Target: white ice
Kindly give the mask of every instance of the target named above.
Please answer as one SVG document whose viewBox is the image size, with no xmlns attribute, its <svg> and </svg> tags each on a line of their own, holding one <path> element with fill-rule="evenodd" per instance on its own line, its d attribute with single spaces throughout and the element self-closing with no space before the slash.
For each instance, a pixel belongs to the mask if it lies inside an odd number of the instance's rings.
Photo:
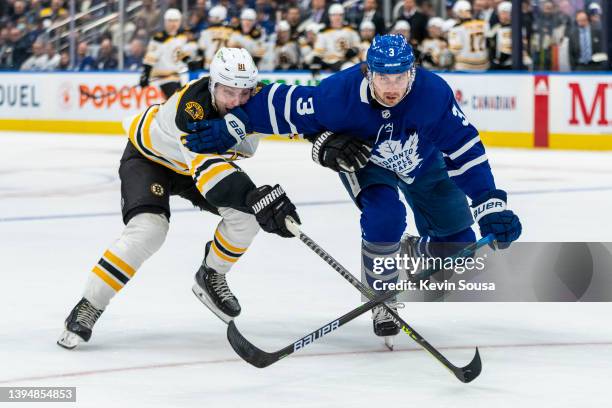
<svg viewBox="0 0 612 408">
<path fill-rule="evenodd" d="M 387 352 L 381 340 L 372 335 L 370 318 L 367 314 L 304 350 L 266 369 L 256 369 L 238 358 L 225 339 L 225 325 L 199 303 L 190 289 L 206 243 L 218 221 L 214 215 L 198 213 L 180 199 L 174 200 L 171 229 L 164 246 L 113 301 L 96 326 L 92 341 L 70 352 L 55 345 L 67 313 L 79 299 L 89 271 L 108 244 L 120 234 L 118 163 L 126 140 L 120 137 L 0 134 L 0 386 L 77 386 L 77 407 L 123 406 L 136 407 L 454 407 L 609 407 L 612 378 L 612 305 L 603 303 L 412 303 L 400 314 L 457 365 L 467 364 L 476 346 L 480 347 L 484 372 L 472 384 L 461 384 L 407 336 L 397 336 L 395 352 Z M 271 351 L 281 347 L 360 304 L 359 293 L 295 239 L 284 239 L 262 233 L 231 273 L 228 281 L 244 307 L 236 325 L 258 346 Z M 522 217 L 524 241 L 611 241 L 612 162 L 610 153 L 488 149 L 498 186 L 509 191 L 511 207 Z M 264 142 L 255 158 L 240 163 L 257 184 L 281 183 L 298 206 L 304 231 L 357 275 L 360 243 L 359 215 L 334 173 L 311 163 L 307 144 Z"/>
</svg>

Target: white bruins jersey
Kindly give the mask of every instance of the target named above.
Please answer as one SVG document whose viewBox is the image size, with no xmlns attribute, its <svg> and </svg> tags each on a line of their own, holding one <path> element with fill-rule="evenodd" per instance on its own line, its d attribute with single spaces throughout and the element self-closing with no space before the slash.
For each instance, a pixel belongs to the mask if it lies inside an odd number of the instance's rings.
<svg viewBox="0 0 612 408">
<path fill-rule="evenodd" d="M 198 41 L 198 47 L 203 52 L 204 58 L 204 66 L 207 70 L 214 56 L 219 49 L 223 47 L 227 47 L 231 37 L 234 32 L 234 28 L 220 24 L 214 24 L 201 31 L 199 40 Z"/>
<path fill-rule="evenodd" d="M 317 39 L 315 45 L 315 55 L 319 56 L 326 64 L 333 64 L 337 62 L 346 60 L 345 55 L 348 49 L 358 49 L 360 44 L 360 38 L 357 32 L 351 26 L 347 26 L 337 29 L 328 28 L 317 35 Z"/>
<path fill-rule="evenodd" d="M 455 58 L 455 70 L 485 70 L 489 68 L 489 61 L 488 50 L 486 44 L 486 37 L 488 30 L 488 25 L 485 21 L 473 19 L 462 22 L 450 29 L 448 36 L 449 47 Z"/>
<path fill-rule="evenodd" d="M 359 51 L 358 56 L 360 61 L 366 61 L 367 53 L 368 50 L 371 44 L 371 42 L 362 40 L 359 45 Z"/>
<path fill-rule="evenodd" d="M 152 76 L 163 77 L 165 78 L 159 82 L 162 84 L 179 80 L 178 73 L 187 69 L 186 64 L 182 61 L 186 58 L 189 59 L 195 57 L 197 46 L 195 42 L 190 40 L 191 37 L 189 32 L 179 31 L 176 35 L 172 36 L 164 31 L 155 34 L 152 38 L 148 45 L 147 51 L 143 61 L 144 63 L 153 67 Z"/>
<path fill-rule="evenodd" d="M 263 58 L 267 50 L 267 37 L 264 31 L 260 28 L 256 26 L 248 34 L 244 34 L 241 30 L 235 30 L 231 35 L 228 43 L 229 47 L 244 48 L 249 52 L 254 59 L 259 59 Z"/>
<path fill-rule="evenodd" d="M 303 64 L 307 65 L 307 66 L 311 64 L 314 56 L 314 47 L 308 41 L 304 36 L 298 38 L 298 44 L 301 58 Z"/>
<path fill-rule="evenodd" d="M 199 191 L 204 195 L 225 177 L 239 170 L 232 162 L 240 158 L 250 157 L 255 153 L 259 140 L 259 135 L 250 135 L 225 154 L 221 155 L 213 154 L 199 154 L 192 152 L 182 145 L 182 137 L 189 133 L 188 124 L 208 118 L 219 118 L 220 116 L 213 106 L 211 96 L 208 87 L 208 77 L 204 77 L 197 80 L 191 81 L 164 103 L 153 105 L 140 114 L 124 119 L 123 126 L 131 142 L 140 153 L 148 159 L 183 175 L 192 176 Z"/>
<path fill-rule="evenodd" d="M 493 54 L 493 61 L 498 64 L 509 66 L 511 66 L 512 62 L 511 58 L 512 54 L 512 29 L 511 25 L 506 25 L 496 24 L 491 30 L 489 37 Z"/>
<path fill-rule="evenodd" d="M 425 38 L 419 47 L 422 57 L 422 65 L 426 68 L 430 69 L 447 68 L 452 64 L 453 57 L 450 51 L 449 51 L 447 42 L 443 39 L 437 38 Z"/>
<path fill-rule="evenodd" d="M 290 40 L 284 44 L 276 43 L 274 47 L 274 69 L 284 70 L 297 69 L 299 68 L 300 58 L 299 50 L 298 46 L 295 41 Z"/>
</svg>

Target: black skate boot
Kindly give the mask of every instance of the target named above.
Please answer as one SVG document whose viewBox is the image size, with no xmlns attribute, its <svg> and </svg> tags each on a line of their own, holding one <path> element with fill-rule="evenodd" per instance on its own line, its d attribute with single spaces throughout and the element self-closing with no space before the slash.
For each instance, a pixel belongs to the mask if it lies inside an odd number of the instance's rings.
<svg viewBox="0 0 612 408">
<path fill-rule="evenodd" d="M 201 266 L 195 276 L 195 283 L 192 289 L 195 295 L 218 317 L 223 321 L 227 323 L 240 314 L 241 308 L 237 298 L 233 294 L 230 290 L 227 284 L 225 274 L 219 274 L 205 264 L 206 257 L 210 250 L 211 242 L 206 243 L 205 256 Z"/>
<path fill-rule="evenodd" d="M 422 255 L 419 250 L 420 236 L 413 236 L 407 233 L 402 236 L 400 243 L 400 254 L 402 257 L 406 256 L 409 258 L 418 258 Z M 418 268 L 418 270 L 409 267 L 409 269 L 405 270 L 408 279 L 411 280 L 413 276 L 421 271 L 422 267 Z"/>
<path fill-rule="evenodd" d="M 58 345 L 67 349 L 74 349 L 81 341 L 88 342 L 91 337 L 93 327 L 103 311 L 96 308 L 86 299 L 82 298 L 72 310 L 65 322 L 65 330 L 60 338 L 57 342 Z"/>
<path fill-rule="evenodd" d="M 391 350 L 393 350 L 393 337 L 399 334 L 400 329 L 392 317 L 383 306 L 379 305 L 372 309 L 373 328 L 375 335 L 385 338 L 385 345 Z M 397 314 L 398 302 L 390 302 L 386 304 Z"/>
</svg>

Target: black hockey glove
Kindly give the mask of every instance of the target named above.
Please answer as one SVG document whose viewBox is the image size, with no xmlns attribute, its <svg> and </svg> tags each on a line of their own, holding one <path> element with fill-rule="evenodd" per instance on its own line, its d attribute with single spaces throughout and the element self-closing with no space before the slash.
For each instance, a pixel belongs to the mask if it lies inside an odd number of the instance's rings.
<svg viewBox="0 0 612 408">
<path fill-rule="evenodd" d="M 148 86 L 150 81 L 150 75 L 152 70 L 152 66 L 148 65 L 144 64 L 146 65 L 143 65 L 143 70 L 140 77 L 139 84 L 139 85 L 143 88 Z"/>
<path fill-rule="evenodd" d="M 313 143 L 312 153 L 312 157 L 315 162 L 325 167 L 327 167 L 337 172 L 354 172 L 364 167 L 368 162 L 371 155 L 372 146 L 369 143 L 350 134 L 335 134 L 329 131 L 316 135 L 304 136 Z"/>
<path fill-rule="evenodd" d="M 300 224 L 300 220 L 294 205 L 286 195 L 283 189 L 278 184 L 273 187 L 266 185 L 261 186 L 251 191 L 247 194 L 246 201 L 247 205 L 252 209 L 258 222 L 263 230 L 270 233 L 274 233 L 282 237 L 293 237 L 293 234 L 286 228 L 285 219 L 288 216 L 292 217 L 294 221 Z"/>
<path fill-rule="evenodd" d="M 349 48 L 345 53 L 345 58 L 346 60 L 350 60 L 358 55 L 357 51 L 353 48 Z"/>
</svg>

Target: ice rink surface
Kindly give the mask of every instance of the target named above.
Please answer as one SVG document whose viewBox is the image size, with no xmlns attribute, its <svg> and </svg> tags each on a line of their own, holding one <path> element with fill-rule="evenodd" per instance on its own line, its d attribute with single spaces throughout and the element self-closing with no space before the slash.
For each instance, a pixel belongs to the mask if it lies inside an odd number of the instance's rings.
<svg viewBox="0 0 612 408">
<path fill-rule="evenodd" d="M 66 315 L 78 300 L 91 267 L 120 232 L 118 163 L 126 140 L 120 137 L 0 134 L 0 256 L 2 272 L 0 295 L 0 386 L 76 386 L 78 407 L 390 407 L 610 407 L 612 376 L 612 305 L 603 303 L 410 303 L 400 314 L 457 366 L 470 361 L 475 346 L 480 347 L 484 372 L 471 384 L 462 384 L 404 334 L 396 337 L 396 351 L 387 352 L 381 340 L 373 336 L 370 315 L 365 315 L 299 353 L 263 370 L 249 366 L 235 354 L 225 339 L 225 326 L 191 294 L 192 278 L 218 220 L 214 215 L 198 213 L 180 199 L 174 201 L 170 232 L 162 249 L 147 262 L 101 316 L 90 342 L 70 352 L 55 345 Z M 236 323 L 243 333 L 261 348 L 272 352 L 360 304 L 359 293 L 295 239 L 289 240 L 261 233 L 227 279 L 244 308 Z M 488 149 L 498 186 L 509 191 L 510 204 L 524 225 L 523 241 L 611 241 L 612 154 L 539 150 Z M 358 275 L 360 239 L 358 215 L 335 174 L 310 162 L 308 144 L 264 142 L 254 158 L 239 163 L 258 185 L 280 183 L 298 207 L 305 232 Z"/>
</svg>

